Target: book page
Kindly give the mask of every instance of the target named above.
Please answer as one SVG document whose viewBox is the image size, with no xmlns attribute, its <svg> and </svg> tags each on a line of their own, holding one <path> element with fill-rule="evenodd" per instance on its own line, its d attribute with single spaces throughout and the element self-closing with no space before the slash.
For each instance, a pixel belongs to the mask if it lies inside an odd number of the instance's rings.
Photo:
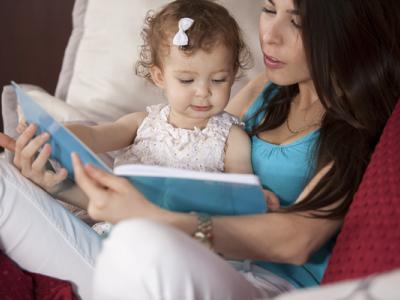
<svg viewBox="0 0 400 300">
<path fill-rule="evenodd" d="M 222 173 L 210 172 L 205 172 L 181 169 L 175 168 L 155 166 L 154 165 L 132 164 L 127 164 L 125 165 L 121 165 L 114 168 L 114 173 L 118 175 L 125 176 L 132 176 L 155 177 L 169 177 L 187 179 L 195 179 L 200 180 L 215 181 L 237 183 L 253 185 L 260 185 L 260 182 L 257 176 L 253 174 Z"/>
</svg>

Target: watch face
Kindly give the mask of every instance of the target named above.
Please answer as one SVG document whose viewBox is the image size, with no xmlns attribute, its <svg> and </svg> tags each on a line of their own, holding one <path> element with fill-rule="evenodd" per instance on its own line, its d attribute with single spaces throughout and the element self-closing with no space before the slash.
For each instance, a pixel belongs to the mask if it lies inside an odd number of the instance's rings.
<svg viewBox="0 0 400 300">
<path fill-rule="evenodd" d="M 206 240 L 207 240 L 207 238 L 206 234 L 200 231 L 198 231 L 194 233 L 194 237 L 199 240 L 201 241 Z"/>
<path fill-rule="evenodd" d="M 205 246 L 210 249 L 212 249 L 212 244 L 210 238 L 204 232 L 200 231 L 196 231 L 193 235 L 194 240 L 195 239 Z"/>
<path fill-rule="evenodd" d="M 197 214 L 198 221 L 198 225 L 195 232 L 193 234 L 193 238 L 197 240 L 208 248 L 212 250 L 212 220 L 210 216 L 205 214 L 199 214 L 195 213 L 196 216 Z"/>
</svg>

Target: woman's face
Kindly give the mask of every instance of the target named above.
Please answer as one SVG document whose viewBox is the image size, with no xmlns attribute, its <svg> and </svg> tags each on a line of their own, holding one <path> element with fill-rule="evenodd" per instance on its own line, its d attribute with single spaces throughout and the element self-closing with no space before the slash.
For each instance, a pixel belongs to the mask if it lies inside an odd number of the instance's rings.
<svg viewBox="0 0 400 300">
<path fill-rule="evenodd" d="M 259 28 L 261 48 L 264 56 L 264 61 L 268 78 L 273 82 L 282 86 L 305 82 L 310 80 L 310 73 L 307 64 L 301 36 L 301 29 L 300 18 L 293 5 L 293 0 L 265 0 L 263 4 L 262 11 L 260 18 Z"/>
</svg>

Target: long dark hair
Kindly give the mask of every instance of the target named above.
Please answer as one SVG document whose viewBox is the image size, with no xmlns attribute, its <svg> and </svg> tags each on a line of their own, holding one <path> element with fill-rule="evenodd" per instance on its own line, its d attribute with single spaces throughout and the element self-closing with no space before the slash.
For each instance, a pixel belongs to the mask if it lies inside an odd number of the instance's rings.
<svg viewBox="0 0 400 300">
<path fill-rule="evenodd" d="M 303 43 L 312 79 L 319 98 L 326 110 L 321 126 L 316 156 L 317 172 L 330 163 L 334 163 L 328 172 L 302 201 L 289 207 L 284 211 L 291 212 L 315 211 L 314 217 L 335 219 L 344 217 L 356 192 L 372 153 L 400 95 L 400 49 L 398 40 L 400 36 L 400 5 L 398 0 L 293 0 L 300 14 Z M 299 91 L 297 85 L 278 87 L 272 85 L 264 94 L 264 104 L 260 111 L 266 112 L 265 120 L 253 130 L 252 135 L 281 126 L 288 116 L 291 101 Z"/>
</svg>

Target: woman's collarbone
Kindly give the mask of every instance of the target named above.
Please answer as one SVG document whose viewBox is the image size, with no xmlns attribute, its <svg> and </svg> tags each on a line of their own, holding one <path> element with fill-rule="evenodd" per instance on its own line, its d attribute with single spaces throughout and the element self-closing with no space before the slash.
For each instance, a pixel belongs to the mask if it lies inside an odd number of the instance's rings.
<svg viewBox="0 0 400 300">
<path fill-rule="evenodd" d="M 296 134 L 293 133 L 288 130 L 286 125 L 284 124 L 283 124 L 277 128 L 265 131 L 258 134 L 258 138 L 268 143 L 282 146 L 285 145 L 290 144 L 298 140 L 316 130 L 319 127 L 317 125 L 309 128 L 308 129 L 303 131 Z"/>
</svg>

